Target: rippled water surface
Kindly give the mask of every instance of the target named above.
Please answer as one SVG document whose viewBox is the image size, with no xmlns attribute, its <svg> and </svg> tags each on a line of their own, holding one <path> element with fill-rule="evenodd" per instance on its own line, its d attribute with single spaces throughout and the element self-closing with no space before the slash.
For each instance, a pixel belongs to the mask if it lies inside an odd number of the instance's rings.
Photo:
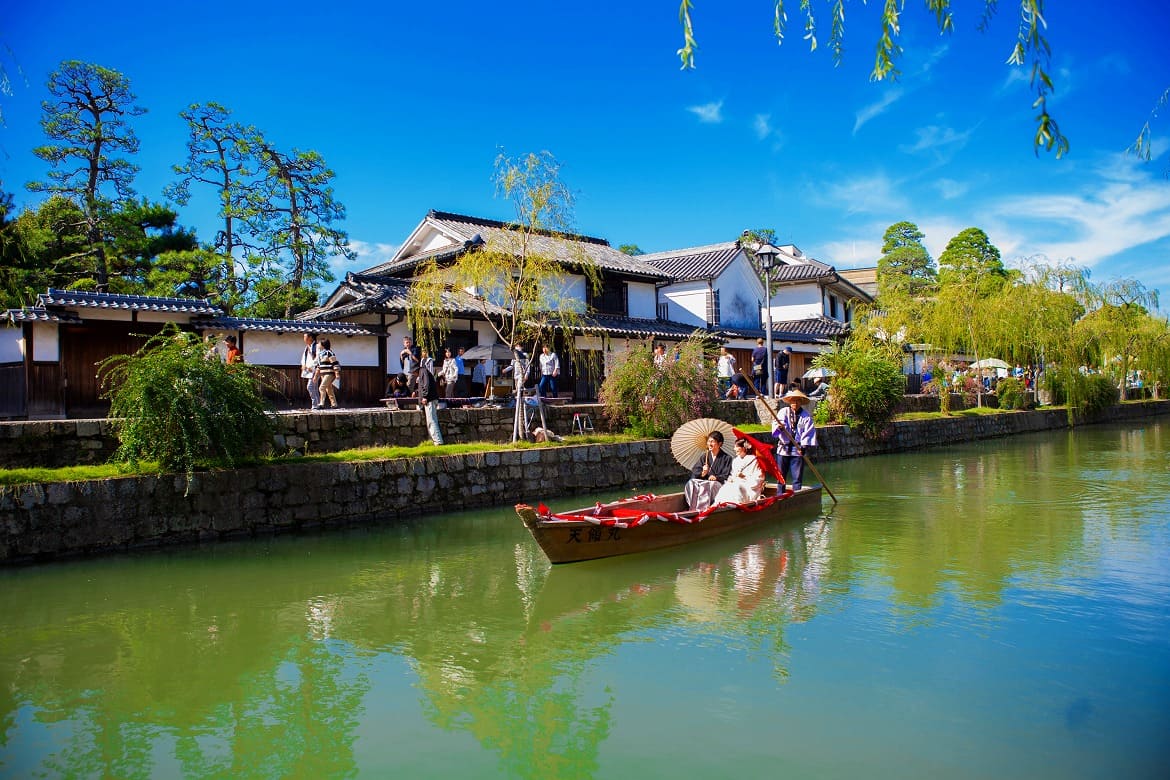
<svg viewBox="0 0 1170 780">
<path fill-rule="evenodd" d="M 551 568 L 510 510 L 457 514 L 392 528 L 276 539 L 0 571 L 0 777 L 461 777 L 1165 778 L 1170 774 L 1170 423 L 1150 422 L 1123 428 L 1095 427 L 819 466 L 840 504 L 734 538 L 657 553 Z M 548 502 L 560 509 L 593 501 L 581 497 Z"/>
</svg>

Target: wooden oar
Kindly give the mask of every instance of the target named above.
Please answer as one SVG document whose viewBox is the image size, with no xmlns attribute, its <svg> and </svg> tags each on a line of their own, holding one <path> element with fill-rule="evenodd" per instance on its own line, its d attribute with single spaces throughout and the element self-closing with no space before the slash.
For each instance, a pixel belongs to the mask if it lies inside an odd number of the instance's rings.
<svg viewBox="0 0 1170 780">
<path fill-rule="evenodd" d="M 753 391 L 758 398 L 763 398 L 765 406 L 775 421 L 781 433 L 797 450 L 804 462 L 820 481 L 823 488 L 830 496 L 835 505 L 838 501 L 820 473 L 805 454 L 803 448 L 789 433 L 769 403 L 767 398 L 761 395 L 749 375 L 740 369 L 739 373 L 746 380 Z"/>
</svg>

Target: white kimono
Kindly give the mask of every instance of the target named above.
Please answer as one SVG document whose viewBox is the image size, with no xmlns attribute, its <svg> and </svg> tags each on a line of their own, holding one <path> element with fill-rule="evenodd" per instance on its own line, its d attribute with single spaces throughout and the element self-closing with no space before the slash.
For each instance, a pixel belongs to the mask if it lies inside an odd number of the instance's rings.
<svg viewBox="0 0 1170 780">
<path fill-rule="evenodd" d="M 739 504 L 750 502 L 759 498 L 763 491 L 765 476 L 755 455 L 751 454 L 743 457 L 737 457 L 733 459 L 731 474 L 721 487 L 713 500 L 714 504 L 729 502 Z"/>
</svg>

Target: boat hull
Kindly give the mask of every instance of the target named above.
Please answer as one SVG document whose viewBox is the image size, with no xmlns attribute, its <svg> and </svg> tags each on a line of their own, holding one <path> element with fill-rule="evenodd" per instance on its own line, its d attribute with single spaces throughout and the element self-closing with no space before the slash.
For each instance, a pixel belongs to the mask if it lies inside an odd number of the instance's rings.
<svg viewBox="0 0 1170 780">
<path fill-rule="evenodd" d="M 642 513 L 676 514 L 683 519 L 694 517 L 697 513 L 687 511 L 682 493 L 653 497 L 643 497 L 557 514 L 552 517 L 569 517 L 589 515 L 594 520 L 558 520 L 541 517 L 537 510 L 526 504 L 516 505 L 517 513 L 551 562 L 558 564 L 643 552 L 676 546 L 715 537 L 801 513 L 820 511 L 823 491 L 818 484 L 785 494 L 769 504 L 775 489 L 770 485 L 761 500 L 748 505 L 718 508 L 698 522 L 676 522 L 653 519 L 633 527 L 621 527 L 623 523 Z"/>
</svg>

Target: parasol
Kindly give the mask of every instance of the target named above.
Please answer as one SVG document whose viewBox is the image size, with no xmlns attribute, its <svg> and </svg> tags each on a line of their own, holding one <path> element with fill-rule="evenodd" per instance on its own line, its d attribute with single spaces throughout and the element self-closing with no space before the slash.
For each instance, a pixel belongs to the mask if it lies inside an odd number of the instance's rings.
<svg viewBox="0 0 1170 780">
<path fill-rule="evenodd" d="M 986 358 L 976 362 L 971 365 L 971 368 L 976 369 L 1008 369 L 1012 367 L 1003 360 L 995 358 Z"/>
<path fill-rule="evenodd" d="M 743 432 L 735 427 L 733 431 L 737 439 L 746 439 L 752 446 L 760 466 L 764 473 L 776 480 L 779 484 L 784 485 L 784 480 L 776 461 L 772 445 L 766 444 L 750 435 Z"/>
<path fill-rule="evenodd" d="M 508 345 L 498 342 L 488 345 L 482 345 L 471 347 L 465 350 L 463 358 L 473 360 L 511 360 L 514 356 L 512 349 Z"/>
<path fill-rule="evenodd" d="M 831 369 L 817 367 L 819 368 L 813 368 L 805 372 L 802 376 L 803 379 L 826 378 L 836 376 L 836 372 Z"/>
<path fill-rule="evenodd" d="M 690 470 L 702 455 L 707 452 L 707 440 L 712 431 L 720 431 L 724 438 L 724 446 L 729 448 L 734 441 L 735 435 L 733 427 L 727 422 L 712 418 L 699 418 L 686 422 L 678 428 L 671 438 L 671 451 L 676 460 L 685 468 Z"/>
</svg>

